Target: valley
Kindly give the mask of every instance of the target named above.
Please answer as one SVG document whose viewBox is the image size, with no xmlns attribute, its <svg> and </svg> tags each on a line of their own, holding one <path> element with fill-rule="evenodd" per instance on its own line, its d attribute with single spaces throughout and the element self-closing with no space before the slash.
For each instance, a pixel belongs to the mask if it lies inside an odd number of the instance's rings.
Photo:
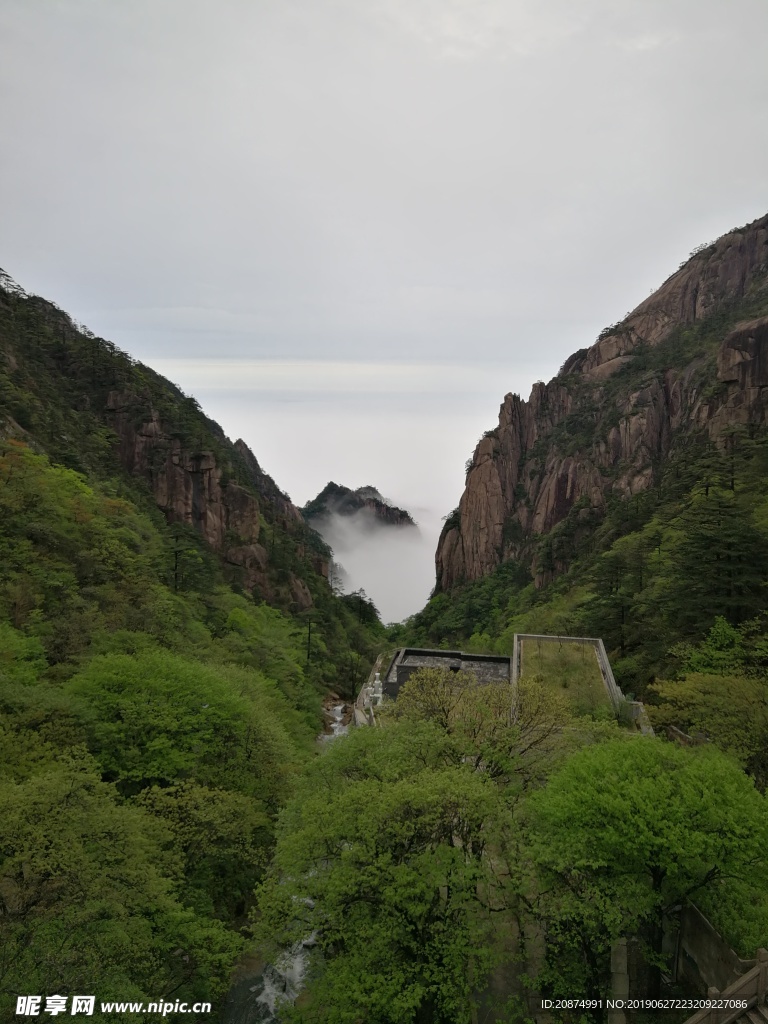
<svg viewBox="0 0 768 1024">
<path fill-rule="evenodd" d="M 510 392 L 467 467 L 466 488 L 439 539 L 434 592 L 422 611 L 384 627 L 375 598 L 373 547 L 392 536 L 422 543 L 414 518 L 370 488 L 331 484 L 299 510 L 240 438 L 233 443 L 191 396 L 4 275 L 0 281 L 0 804 L 2 812 L 0 994 L 6 1008 L 21 991 L 88 992 L 147 1002 L 159 991 L 224 1007 L 228 990 L 240 992 L 234 1020 L 250 1021 L 257 1001 L 274 1019 L 336 1024 L 460 1024 L 540 1020 L 524 990 L 522 964 L 536 971 L 528 990 L 554 997 L 610 993 L 617 943 L 630 950 L 632 984 L 670 992 L 668 941 L 688 904 L 699 909 L 740 963 L 749 964 L 768 943 L 768 715 L 768 403 L 768 218 L 763 217 L 696 252 L 663 286 L 523 399 Z M 376 707 L 377 728 L 350 728 L 353 705 L 372 671 L 399 647 L 464 652 L 449 668 L 424 665 Z M 602 649 L 628 702 L 642 702 L 656 736 L 627 727 L 607 696 Z M 472 676 L 473 657 L 523 666 L 507 680 Z M 264 966 L 301 947 L 293 975 L 263 974 Z M 543 642 L 536 636 L 600 638 L 605 647 Z M 609 1022 L 604 1012 L 557 1016 L 565 1024 Z M 346 587 L 335 561 L 352 572 Z"/>
</svg>

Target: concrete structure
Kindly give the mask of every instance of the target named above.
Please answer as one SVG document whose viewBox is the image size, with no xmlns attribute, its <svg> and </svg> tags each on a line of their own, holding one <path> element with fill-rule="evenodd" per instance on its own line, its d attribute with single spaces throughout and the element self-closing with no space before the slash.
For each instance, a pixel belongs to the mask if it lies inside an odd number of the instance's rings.
<svg viewBox="0 0 768 1024">
<path fill-rule="evenodd" d="M 507 656 L 485 655 L 453 651 L 407 648 L 403 648 L 398 650 L 392 658 L 384 674 L 383 685 L 383 692 L 386 697 L 395 700 L 401 687 L 415 671 L 425 668 L 447 669 L 454 672 L 462 671 L 472 673 L 480 684 L 495 682 L 512 682 L 512 660 Z"/>
<path fill-rule="evenodd" d="M 515 634 L 512 657 L 435 649 L 401 648 L 395 652 L 384 671 L 381 656 L 377 659 L 366 685 L 361 691 L 356 702 L 354 718 L 356 725 L 375 724 L 375 708 L 379 706 L 384 698 L 396 699 L 400 689 L 415 671 L 425 667 L 473 673 L 480 685 L 495 682 L 506 682 L 515 688 L 522 673 L 523 641 L 551 642 L 584 645 L 594 650 L 598 669 L 615 714 L 629 720 L 641 733 L 654 734 L 641 702 L 627 700 L 615 681 L 602 639 L 528 634 Z"/>
<path fill-rule="evenodd" d="M 762 948 L 757 951 L 756 959 L 753 967 L 737 979 L 721 992 L 714 986 L 707 991 L 707 996 L 713 1000 L 721 999 L 725 1005 L 703 1009 L 687 1020 L 686 1024 L 768 1024 L 768 950 Z M 734 1006 L 727 1006 L 729 1002 L 738 1004 Z M 743 1008 L 739 1008 L 739 1004 L 746 1004 Z"/>
<path fill-rule="evenodd" d="M 383 656 L 379 656 L 371 671 L 368 681 L 359 694 L 354 706 L 354 721 L 356 725 L 376 725 L 376 709 L 384 698 L 395 699 L 401 687 L 416 670 L 422 668 L 437 668 L 474 673 L 479 685 L 492 682 L 512 683 L 512 662 L 508 656 L 482 655 L 455 651 L 409 648 L 400 648 L 389 660 L 386 670 L 382 672 Z"/>
<path fill-rule="evenodd" d="M 523 641 L 531 641 L 564 644 L 584 645 L 593 649 L 606 692 L 616 715 L 633 723 L 642 734 L 654 735 L 642 702 L 628 700 L 616 683 L 603 641 L 599 638 L 528 634 L 515 634 L 513 642 L 512 667 L 512 682 L 516 685 L 523 671 Z"/>
<path fill-rule="evenodd" d="M 673 976 L 686 990 L 703 994 L 713 987 L 722 991 L 753 968 L 756 960 L 742 960 L 697 907 L 690 903 L 681 910 L 674 951 Z"/>
</svg>

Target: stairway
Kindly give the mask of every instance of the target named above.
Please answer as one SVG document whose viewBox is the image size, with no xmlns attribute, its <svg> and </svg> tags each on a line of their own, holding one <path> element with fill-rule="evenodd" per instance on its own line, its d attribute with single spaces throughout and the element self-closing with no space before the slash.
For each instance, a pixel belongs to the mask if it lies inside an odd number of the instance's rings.
<svg viewBox="0 0 768 1024">
<path fill-rule="evenodd" d="M 768 1004 L 764 1001 L 752 1008 L 745 1011 L 738 1019 L 737 1024 L 768 1024 Z"/>
<path fill-rule="evenodd" d="M 710 989 L 710 994 L 755 1003 L 750 1008 L 740 1012 L 736 1009 L 712 1007 L 701 1010 L 687 1020 L 684 1024 L 768 1024 L 768 950 L 762 948 L 757 950 L 755 966 L 720 993 L 715 989 Z"/>
</svg>

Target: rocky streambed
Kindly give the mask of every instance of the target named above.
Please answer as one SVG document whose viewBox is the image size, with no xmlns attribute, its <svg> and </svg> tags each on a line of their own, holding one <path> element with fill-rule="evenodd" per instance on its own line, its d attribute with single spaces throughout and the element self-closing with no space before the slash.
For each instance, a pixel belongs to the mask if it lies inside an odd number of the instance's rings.
<svg viewBox="0 0 768 1024">
<path fill-rule="evenodd" d="M 244 958 L 237 970 L 227 996 L 221 1018 L 222 1024 L 277 1024 L 276 1012 L 281 1002 L 294 1003 L 301 991 L 308 960 L 308 950 L 315 940 L 311 936 L 287 952 L 279 965 L 265 964 L 255 956 Z M 335 693 L 329 693 L 323 701 L 324 729 L 317 739 L 323 744 L 347 734 L 353 717 L 353 705 L 346 702 Z"/>
</svg>

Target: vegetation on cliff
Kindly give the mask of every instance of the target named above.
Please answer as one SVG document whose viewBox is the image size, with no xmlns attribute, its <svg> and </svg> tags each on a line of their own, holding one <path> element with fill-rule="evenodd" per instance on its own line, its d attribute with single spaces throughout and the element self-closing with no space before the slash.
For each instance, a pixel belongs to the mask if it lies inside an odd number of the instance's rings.
<svg viewBox="0 0 768 1024">
<path fill-rule="evenodd" d="M 608 991 L 610 947 L 618 935 L 639 937 L 658 981 L 662 925 L 686 899 L 693 899 L 743 957 L 768 943 L 768 879 L 765 868 L 768 634 L 768 434 L 764 397 L 768 330 L 768 217 L 697 255 L 653 297 L 569 361 L 549 385 L 535 385 L 530 404 L 507 395 L 496 430 L 485 433 L 468 467 L 467 487 L 459 507 L 447 518 L 437 553 L 437 588 L 425 609 L 391 633 L 396 642 L 511 655 L 515 632 L 603 637 L 618 681 L 628 695 L 644 698 L 651 721 L 662 734 L 671 726 L 691 735 L 700 748 L 679 748 L 663 740 L 631 740 L 617 732 L 591 735 L 581 751 L 561 741 L 558 759 L 514 802 L 516 902 L 518 936 L 522 931 L 520 913 L 535 918 L 547 938 L 536 984 L 560 996 Z M 703 305 L 689 284 L 708 281 Z M 601 1020 L 599 1012 L 571 1019 Z M 494 763 L 484 752 L 477 766 Z"/>
<path fill-rule="evenodd" d="M 314 758 L 322 692 L 354 693 L 384 633 L 363 593 L 337 597 L 328 584 L 329 550 L 242 442 L 232 444 L 191 399 L 39 298 L 0 288 L 0 809 L 0 993 L 92 991 L 98 982 L 104 997 L 216 999 L 244 945 L 242 927 L 249 919 L 273 954 L 313 936 L 308 994 L 285 1015 L 321 1023 L 466 1024 L 479 997 L 500 1021 L 521 1019 L 514 998 L 504 1008 L 492 989 L 497 972 L 518 973 L 528 945 L 546 937 L 537 982 L 553 994 L 606 993 L 612 940 L 634 932 L 657 964 L 660 922 L 671 907 L 692 894 L 744 956 L 768 937 L 765 796 L 768 528 L 768 449 L 761 390 L 768 301 L 759 226 L 734 261 L 720 243 L 702 253 L 656 305 L 648 302 L 568 362 L 553 384 L 536 386 L 531 407 L 508 395 L 498 429 L 485 434 L 469 468 L 467 493 L 442 534 L 439 587 L 426 609 L 386 639 L 509 653 L 515 631 L 603 636 L 624 691 L 645 697 L 654 723 L 707 734 L 709 749 L 683 749 L 631 736 L 588 701 L 578 710 L 532 674 L 519 687 L 478 687 L 462 676 L 415 675 L 377 730 L 361 730 Z M 669 310 L 678 300 L 684 315 L 670 329 Z M 686 290 L 692 281 L 709 282 L 707 294 Z"/>
<path fill-rule="evenodd" d="M 681 673 L 680 644 L 702 644 L 719 617 L 743 634 L 745 660 L 734 673 L 739 676 L 762 670 L 768 607 L 764 584 L 768 568 L 768 436 L 763 398 L 765 354 L 768 338 L 768 217 L 699 252 L 621 324 L 612 326 L 592 348 L 575 355 L 549 385 L 536 385 L 529 404 L 507 395 L 498 428 L 480 439 L 461 504 L 446 523 L 437 554 L 438 587 L 429 604 L 398 634 L 409 642 L 510 653 L 514 632 L 541 632 L 600 636 L 605 640 L 617 679 L 626 692 L 649 697 L 649 683 Z"/>
<path fill-rule="evenodd" d="M 461 646 L 482 651 L 510 653 L 515 632 L 534 632 L 603 637 L 618 681 L 626 693 L 645 699 L 654 723 L 702 733 L 739 758 L 761 787 L 766 787 L 765 748 L 767 734 L 762 711 L 768 655 L 768 599 L 764 588 L 768 569 L 768 485 L 765 471 L 768 441 L 763 430 L 734 430 L 722 451 L 713 445 L 692 446 L 661 468 L 658 488 L 625 501 L 615 500 L 591 532 L 578 532 L 578 513 L 541 541 L 542 560 L 569 545 L 569 568 L 550 582 L 537 588 L 519 564 L 507 563 L 483 579 L 449 594 L 439 594 L 400 631 L 411 644 Z M 723 705 L 731 709 L 726 722 Z"/>
<path fill-rule="evenodd" d="M 344 516 L 353 516 L 361 512 L 370 515 L 373 521 L 382 525 L 401 526 L 417 526 L 409 513 L 391 504 L 373 486 L 364 486 L 354 490 L 330 481 L 318 495 L 302 508 L 302 514 L 307 521 L 317 526 L 321 526 L 323 520 L 333 515 Z"/>
<path fill-rule="evenodd" d="M 19 993 L 96 992 L 97 998 L 148 1001 L 161 994 L 181 1000 L 217 1000 L 245 943 L 241 929 L 273 850 L 276 818 L 315 749 L 324 691 L 352 693 L 369 665 L 381 625 L 350 601 L 334 597 L 324 575 L 328 551 L 243 445 L 234 445 L 177 388 L 77 326 L 44 300 L 0 289 L 0 993 L 5 1011 Z"/>
</svg>

